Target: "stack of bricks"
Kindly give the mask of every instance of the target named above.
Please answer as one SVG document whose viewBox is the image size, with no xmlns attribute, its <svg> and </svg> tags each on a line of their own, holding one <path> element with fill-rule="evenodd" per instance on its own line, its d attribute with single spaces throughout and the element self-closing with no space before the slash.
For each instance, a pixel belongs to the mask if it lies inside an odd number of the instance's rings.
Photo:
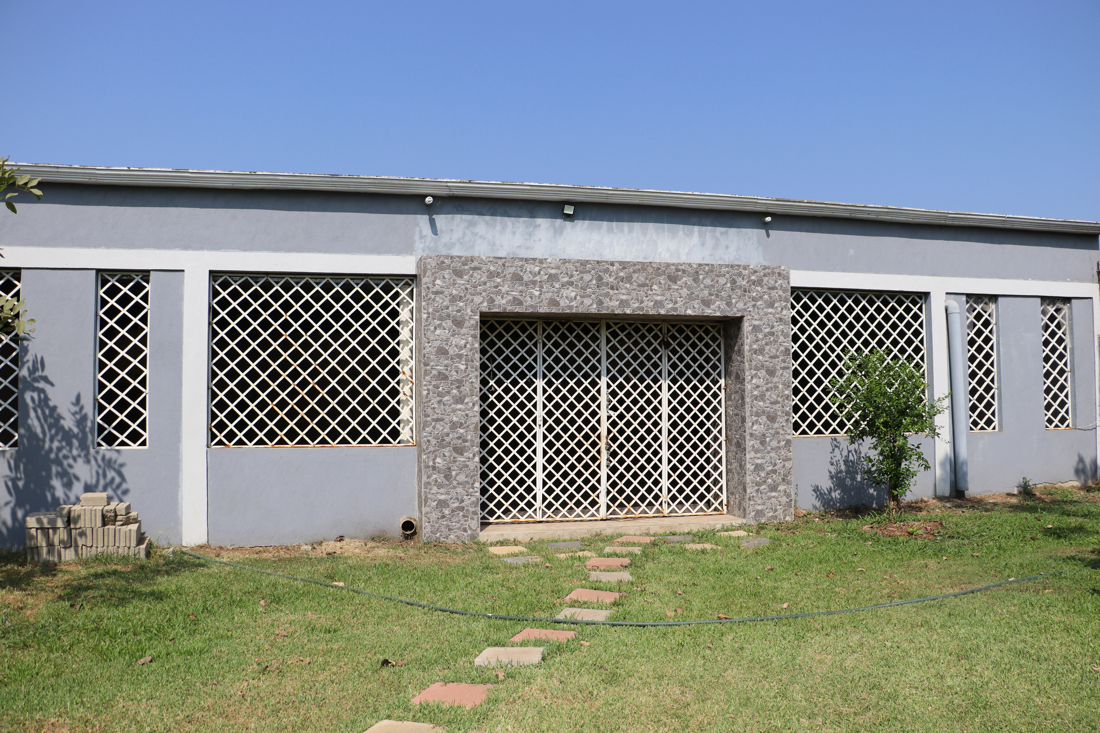
<svg viewBox="0 0 1100 733">
<path fill-rule="evenodd" d="M 26 546 L 29 560 L 36 562 L 63 562 L 103 554 L 148 559 L 149 541 L 143 536 L 139 517 L 128 502 L 109 502 L 106 493 L 83 493 L 78 505 L 62 505 L 54 512 L 30 513 L 26 519 Z"/>
</svg>

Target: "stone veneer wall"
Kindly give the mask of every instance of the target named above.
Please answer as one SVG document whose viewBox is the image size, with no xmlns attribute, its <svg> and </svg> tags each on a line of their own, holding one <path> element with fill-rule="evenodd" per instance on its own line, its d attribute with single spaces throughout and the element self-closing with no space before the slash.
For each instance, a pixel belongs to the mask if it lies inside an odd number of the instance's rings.
<svg viewBox="0 0 1100 733">
<path fill-rule="evenodd" d="M 479 323 L 482 315 L 517 314 L 551 317 L 578 315 L 719 319 L 726 320 L 728 472 L 729 511 L 753 522 L 786 520 L 793 516 L 791 417 L 791 357 L 789 271 L 787 267 L 423 255 L 418 264 L 417 365 L 418 502 L 424 539 L 442 541 L 475 540 L 480 530 L 479 439 Z"/>
</svg>

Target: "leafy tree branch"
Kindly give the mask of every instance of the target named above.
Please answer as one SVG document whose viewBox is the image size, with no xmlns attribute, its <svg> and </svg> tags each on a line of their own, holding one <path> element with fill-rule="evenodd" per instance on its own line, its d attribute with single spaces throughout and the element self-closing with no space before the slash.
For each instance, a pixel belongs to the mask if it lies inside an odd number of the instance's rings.
<svg viewBox="0 0 1100 733">
<path fill-rule="evenodd" d="M 29 341 L 28 334 L 34 331 L 32 325 L 36 321 L 27 318 L 23 300 L 16 300 L 10 297 L 0 295 L 0 336 L 18 341 Z M 41 179 L 33 179 L 28 175 L 20 175 L 20 169 L 7 167 L 8 157 L 0 157 L 0 194 L 10 188 L 16 189 L 3 195 L 5 207 L 14 214 L 18 212 L 12 198 L 23 192 L 29 193 L 41 200 L 43 194 L 36 187 Z"/>
<path fill-rule="evenodd" d="M 871 452 L 865 456 L 865 476 L 873 483 L 886 488 L 891 510 L 896 512 L 900 500 L 910 489 L 919 471 L 929 470 L 930 466 L 920 447 L 911 442 L 911 436 L 942 437 L 934 419 L 945 410 L 948 395 L 936 400 L 928 400 L 928 385 L 918 370 L 907 361 L 889 358 L 887 352 L 878 349 L 862 353 L 846 352 L 842 377 L 830 380 L 831 394 L 829 398 L 849 425 L 847 436 L 850 445 L 869 440 Z"/>
</svg>

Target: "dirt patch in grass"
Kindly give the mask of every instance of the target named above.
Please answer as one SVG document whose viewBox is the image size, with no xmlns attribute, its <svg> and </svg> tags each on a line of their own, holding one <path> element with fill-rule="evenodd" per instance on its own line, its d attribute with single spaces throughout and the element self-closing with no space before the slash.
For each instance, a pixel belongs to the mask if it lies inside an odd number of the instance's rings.
<svg viewBox="0 0 1100 733">
<path fill-rule="evenodd" d="M 866 525 L 862 527 L 864 532 L 876 533 L 884 537 L 911 537 L 915 539 L 931 539 L 939 536 L 943 529 L 943 523 L 939 521 L 913 521 L 911 522 L 890 522 L 879 525 Z"/>
<path fill-rule="evenodd" d="M 398 562 L 439 564 L 450 562 L 459 562 L 476 550 L 476 545 L 459 543 L 437 543 L 425 544 L 412 540 L 397 541 L 361 540 L 346 539 L 339 541 L 325 541 L 299 545 L 239 547 L 205 546 L 191 548 L 198 554 L 229 560 L 259 559 L 268 560 L 280 560 L 311 557 L 315 558 L 329 556 L 350 556 L 366 562 Z"/>
</svg>

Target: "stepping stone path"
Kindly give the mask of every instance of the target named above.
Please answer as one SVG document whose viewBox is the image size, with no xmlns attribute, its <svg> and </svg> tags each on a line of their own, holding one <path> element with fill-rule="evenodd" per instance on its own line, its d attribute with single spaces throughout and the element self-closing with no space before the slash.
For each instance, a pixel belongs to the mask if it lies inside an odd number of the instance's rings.
<svg viewBox="0 0 1100 733">
<path fill-rule="evenodd" d="M 484 701 L 492 685 L 478 685 L 459 683 L 448 683 L 436 682 L 412 699 L 412 703 L 417 704 L 425 702 L 438 702 L 445 705 L 458 705 L 468 708 L 472 708 Z"/>
<path fill-rule="evenodd" d="M 622 546 L 610 546 L 603 549 L 604 554 L 640 554 L 642 548 L 638 547 Z"/>
<path fill-rule="evenodd" d="M 607 558 L 597 557 L 588 560 L 585 564 L 585 567 L 590 570 L 617 569 L 628 566 L 630 562 L 629 558 Z"/>
<path fill-rule="evenodd" d="M 397 721 L 385 719 L 370 727 L 365 733 L 445 733 L 444 729 L 430 724 L 424 723 L 405 721 Z"/>
<path fill-rule="evenodd" d="M 545 647 L 488 647 L 474 659 L 474 664 L 479 667 L 496 666 L 523 666 L 541 663 Z"/>
<path fill-rule="evenodd" d="M 741 546 L 745 548 L 751 549 L 769 544 L 771 542 L 769 539 L 760 537 L 750 539 L 741 541 Z"/>
<path fill-rule="evenodd" d="M 508 640 L 511 642 L 520 642 L 530 640 L 567 641 L 573 639 L 576 635 L 575 631 L 526 628 Z"/>
<path fill-rule="evenodd" d="M 584 545 L 579 541 L 567 541 L 565 542 L 552 542 L 547 544 L 547 547 L 552 550 L 558 550 L 581 549 Z"/>
<path fill-rule="evenodd" d="M 596 582 L 627 582 L 633 580 L 632 575 L 628 572 L 623 571 L 619 572 L 611 572 L 593 571 L 589 573 L 589 580 Z"/>
<path fill-rule="evenodd" d="M 560 558 L 588 557 L 585 567 L 590 570 L 589 580 L 595 582 L 619 582 L 633 580 L 631 573 L 620 570 L 631 563 L 627 557 L 598 557 L 592 552 L 582 550 L 583 544 L 578 541 L 546 543 L 549 550 L 578 550 L 556 555 Z M 492 686 L 436 682 L 412 699 L 413 704 L 429 702 L 473 708 L 483 702 Z M 542 663 L 545 646 L 513 646 L 509 647 L 488 647 L 474 659 L 476 667 L 529 665 Z M 379 721 L 366 733 L 442 733 L 442 729 L 430 724 L 388 720 Z M 536 640 L 565 642 L 576 638 L 576 632 L 565 630 L 526 628 L 509 639 L 510 644 Z M 654 541 L 651 536 L 622 536 L 604 549 L 605 555 L 640 554 L 643 546 Z M 566 601 L 593 603 L 612 603 L 627 594 L 578 587 L 566 597 Z M 522 554 L 529 551 L 521 545 L 488 547 L 490 552 L 508 564 L 519 565 L 540 561 L 542 557 Z M 608 609 L 566 607 L 555 618 L 591 621 L 607 621 L 613 613 Z M 667 542 L 688 542 L 693 538 L 689 535 L 664 537 Z M 692 549 L 719 549 L 712 544 L 686 545 Z M 613 572 L 601 572 L 611 568 Z"/>
<path fill-rule="evenodd" d="M 738 537 L 743 537 L 748 536 L 749 533 L 743 530 L 738 530 L 734 531 L 719 532 L 719 536 Z"/>
<path fill-rule="evenodd" d="M 720 546 L 708 543 L 691 543 L 683 545 L 686 549 L 699 551 L 706 550 L 718 550 L 722 548 Z"/>
<path fill-rule="evenodd" d="M 565 599 L 567 601 L 574 601 L 604 603 L 611 603 L 627 594 L 613 592 L 578 588 L 571 592 Z"/>
<path fill-rule="evenodd" d="M 527 548 L 520 546 L 492 546 L 487 549 L 493 554 L 499 556 L 513 555 L 528 552 Z"/>
<path fill-rule="evenodd" d="M 566 607 L 557 616 L 558 619 L 570 619 L 600 621 L 608 620 L 612 614 L 611 610 Z"/>
<path fill-rule="evenodd" d="M 670 535 L 662 538 L 665 542 L 676 544 L 686 542 L 690 542 L 694 539 L 692 535 Z"/>
</svg>

